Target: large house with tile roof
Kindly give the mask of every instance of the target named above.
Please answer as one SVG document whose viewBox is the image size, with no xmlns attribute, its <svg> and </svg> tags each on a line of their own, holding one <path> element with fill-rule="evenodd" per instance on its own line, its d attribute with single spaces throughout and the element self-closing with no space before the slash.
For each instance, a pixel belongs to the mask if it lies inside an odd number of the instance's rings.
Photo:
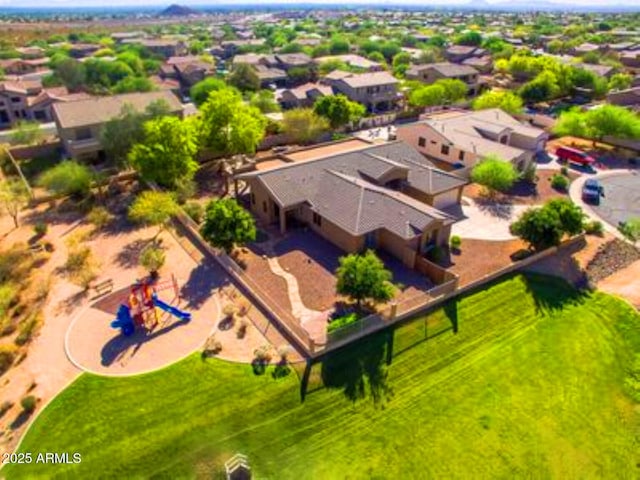
<svg viewBox="0 0 640 480">
<path fill-rule="evenodd" d="M 480 160 L 490 155 L 495 155 L 504 160 L 512 163 L 520 171 L 524 170 L 537 152 L 543 151 L 549 134 L 543 130 L 521 122 L 500 109 L 488 109 L 477 111 L 452 111 L 442 114 L 437 114 L 415 123 L 399 126 L 396 132 L 397 138 L 406 142 L 425 156 L 440 165 L 462 168 L 472 167 Z"/>
<path fill-rule="evenodd" d="M 368 146 L 358 150 L 306 161 L 295 161 L 264 170 L 259 170 L 238 174 L 235 179 L 245 181 L 250 191 L 250 203 L 252 212 L 267 224 L 277 224 L 283 233 L 293 225 L 305 224 L 316 233 L 347 252 L 357 252 L 369 248 L 385 250 L 412 269 L 424 252 L 436 245 L 443 246 L 448 244 L 452 224 L 456 222 L 456 217 L 446 211 L 454 210 L 459 203 L 466 180 L 435 167 L 418 152 L 404 142 L 393 142 L 382 145 Z"/>
</svg>

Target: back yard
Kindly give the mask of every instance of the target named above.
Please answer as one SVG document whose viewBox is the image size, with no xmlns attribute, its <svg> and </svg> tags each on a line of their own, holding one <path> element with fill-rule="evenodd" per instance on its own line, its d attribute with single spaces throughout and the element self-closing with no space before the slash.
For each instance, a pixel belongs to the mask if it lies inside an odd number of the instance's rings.
<svg viewBox="0 0 640 480">
<path fill-rule="evenodd" d="M 637 381 L 640 350 L 640 316 L 627 304 L 601 293 L 584 295 L 549 277 L 515 275 L 459 299 L 428 315 L 353 345 L 324 359 L 298 376 L 286 367 L 269 367 L 266 374 L 257 377 L 250 366 L 192 356 L 172 366 L 150 374 L 128 378 L 105 378 L 84 374 L 47 407 L 24 438 L 20 452 L 80 452 L 83 462 L 75 465 L 9 465 L 0 472 L 6 479 L 30 476 L 193 476 L 222 478 L 224 461 L 237 452 L 245 453 L 257 478 L 410 478 L 413 472 L 421 478 L 510 478 L 534 475 L 545 478 L 636 478 L 640 470 L 639 418 Z"/>
</svg>

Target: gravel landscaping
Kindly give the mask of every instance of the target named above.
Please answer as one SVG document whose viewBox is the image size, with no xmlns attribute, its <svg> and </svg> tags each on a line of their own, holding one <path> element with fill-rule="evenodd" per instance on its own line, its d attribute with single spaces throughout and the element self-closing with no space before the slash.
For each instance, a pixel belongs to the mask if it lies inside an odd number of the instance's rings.
<svg viewBox="0 0 640 480">
<path fill-rule="evenodd" d="M 630 265 L 634 262 L 640 259 L 640 250 L 629 244 L 619 239 L 615 239 L 601 246 L 600 246 L 595 256 L 588 264 L 586 270 L 590 282 L 595 283 Z"/>
</svg>

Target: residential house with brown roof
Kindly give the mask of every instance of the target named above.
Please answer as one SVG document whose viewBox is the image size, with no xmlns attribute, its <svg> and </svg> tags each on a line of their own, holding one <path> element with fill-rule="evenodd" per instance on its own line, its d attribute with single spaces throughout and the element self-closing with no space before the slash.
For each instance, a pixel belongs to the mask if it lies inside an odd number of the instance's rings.
<svg viewBox="0 0 640 480">
<path fill-rule="evenodd" d="M 353 101 L 361 103 L 366 107 L 368 111 L 375 113 L 388 111 L 394 109 L 401 96 L 398 90 L 398 85 L 399 81 L 389 73 L 385 71 L 376 72 L 356 74 L 344 72 L 334 76 L 330 75 L 325 76 L 323 83 L 327 83 L 333 87 L 336 92 L 343 94 Z"/>
<path fill-rule="evenodd" d="M 184 56 L 180 57 L 172 57 L 168 58 L 161 68 L 160 77 L 175 79 L 179 81 L 181 86 L 184 90 L 188 90 L 190 87 L 215 73 L 215 66 L 211 63 L 206 62 L 195 56 Z"/>
<path fill-rule="evenodd" d="M 53 106 L 53 114 L 61 141 L 65 150 L 70 157 L 81 160 L 101 158 L 104 153 L 100 138 L 102 128 L 105 123 L 120 115 L 124 106 L 129 105 L 137 111 L 142 112 L 151 104 L 158 101 L 163 101 L 168 105 L 170 114 L 182 116 L 183 108 L 177 97 L 167 90 L 142 93 L 133 93 L 100 97 L 93 97 L 88 99 L 65 103 L 58 103 Z"/>
<path fill-rule="evenodd" d="M 384 145 L 368 146 L 362 149 L 312 160 L 294 162 L 264 170 L 258 170 L 237 175 L 249 185 L 251 211 L 265 223 L 278 225 L 283 233 L 292 224 L 306 224 L 312 230 L 346 252 L 358 252 L 368 248 L 384 250 L 397 258 L 410 268 L 414 268 L 419 258 L 429 249 L 436 245 L 448 245 L 451 228 L 456 219 L 442 210 L 458 205 L 466 180 L 438 169 L 407 144 L 400 142 L 392 142 Z"/>
<path fill-rule="evenodd" d="M 383 69 L 382 65 L 378 62 L 373 61 L 359 55 L 353 54 L 346 54 L 342 55 L 335 55 L 319 57 L 314 59 L 314 62 L 319 66 L 326 62 L 335 61 L 339 61 L 354 69 L 371 72 L 384 70 Z"/>
<path fill-rule="evenodd" d="M 640 86 L 638 87 L 634 87 L 624 90 L 612 91 L 608 93 L 606 99 L 608 103 L 615 105 L 627 107 L 637 111 L 640 110 Z"/>
<path fill-rule="evenodd" d="M 302 108 L 311 107 L 319 97 L 333 95 L 333 91 L 331 87 L 318 83 L 306 83 L 306 84 L 293 88 L 283 90 L 280 94 L 279 101 L 283 109 Z"/>
<path fill-rule="evenodd" d="M 480 89 L 480 84 L 479 73 L 474 67 L 447 62 L 440 62 L 431 64 L 413 65 L 407 70 L 406 75 L 407 79 L 420 81 L 426 84 L 432 84 L 441 79 L 455 79 L 464 82 L 468 88 L 468 95 L 476 95 Z"/>
<path fill-rule="evenodd" d="M 523 171 L 532 160 L 535 154 L 544 150 L 548 135 L 544 130 L 520 123 L 517 119 L 499 109 L 488 109 L 472 112 L 466 111 L 448 112 L 444 114 L 436 114 L 413 124 L 398 126 L 396 130 L 397 138 L 406 142 L 428 158 L 448 168 L 468 168 L 489 155 L 495 155 L 504 160 L 513 163 L 518 170 Z"/>
<path fill-rule="evenodd" d="M 456 63 L 460 63 L 469 58 L 474 57 L 482 57 L 487 55 L 487 51 L 479 47 L 460 45 L 452 45 L 445 49 L 444 53 L 447 60 Z"/>
<path fill-rule="evenodd" d="M 164 39 L 158 38 L 154 39 L 138 38 L 133 38 L 131 39 L 126 39 L 121 42 L 124 44 L 137 44 L 141 45 L 154 54 L 167 58 L 186 55 L 187 51 L 187 47 L 184 41 L 173 39 Z"/>
</svg>

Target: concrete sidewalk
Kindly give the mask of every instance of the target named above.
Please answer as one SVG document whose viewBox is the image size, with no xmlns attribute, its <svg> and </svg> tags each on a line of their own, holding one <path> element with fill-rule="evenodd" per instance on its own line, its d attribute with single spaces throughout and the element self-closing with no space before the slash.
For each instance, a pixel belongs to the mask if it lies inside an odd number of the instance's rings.
<svg viewBox="0 0 640 480">
<path fill-rule="evenodd" d="M 515 238 L 509 231 L 510 224 L 514 222 L 522 213 L 530 207 L 526 205 L 498 204 L 479 204 L 470 198 L 464 197 L 463 199 L 465 204 L 462 205 L 463 219 L 455 223 L 452 228 L 452 235 L 457 235 L 463 238 L 498 241 L 510 240 Z"/>
</svg>

